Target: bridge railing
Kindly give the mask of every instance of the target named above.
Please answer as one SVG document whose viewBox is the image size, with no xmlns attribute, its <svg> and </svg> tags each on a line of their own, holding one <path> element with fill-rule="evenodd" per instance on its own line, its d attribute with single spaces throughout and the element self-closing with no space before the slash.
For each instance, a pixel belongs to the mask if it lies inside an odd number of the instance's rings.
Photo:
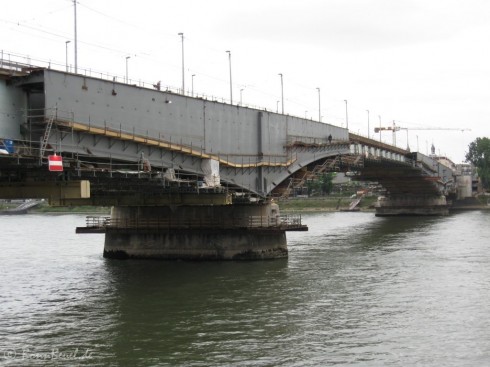
<svg viewBox="0 0 490 367">
<path fill-rule="evenodd" d="M 153 219 L 147 218 L 139 218 L 135 219 L 125 218 L 113 218 L 106 216 L 86 216 L 86 228 L 136 229 L 214 229 L 232 229 L 236 228 L 259 229 L 274 229 L 291 230 L 303 228 L 301 215 L 284 215 L 282 216 L 252 216 L 242 217 L 218 218 L 157 218 Z"/>
<path fill-rule="evenodd" d="M 9 70 L 11 74 L 18 73 L 26 73 L 31 70 L 43 68 L 94 78 L 122 84 L 126 84 L 143 88 L 173 93 L 194 98 L 199 98 L 203 100 L 235 105 L 263 111 L 273 112 L 262 105 L 244 104 L 241 102 L 231 101 L 225 97 L 220 97 L 204 93 L 198 93 L 188 89 L 184 90 L 180 87 L 168 85 L 163 85 L 159 80 L 158 82 L 132 78 L 127 79 L 125 75 L 119 75 L 112 73 L 91 68 L 78 67 L 76 73 L 73 65 L 60 62 L 54 62 L 51 60 L 45 60 L 15 53 L 0 50 L 0 69 Z M 298 119 L 303 117 L 297 115 Z"/>
<path fill-rule="evenodd" d="M 97 121 L 83 122 L 75 121 L 73 112 L 54 108 L 21 110 L 24 116 L 29 123 L 36 123 L 37 130 L 32 131 L 42 135 L 43 122 L 47 125 L 48 118 L 53 117 L 55 125 L 64 128 L 80 130 L 92 134 L 106 136 L 110 138 L 118 138 L 123 140 L 146 144 L 153 146 L 164 146 L 170 150 L 201 157 L 210 156 L 223 162 L 244 167 L 250 167 L 265 163 L 269 166 L 283 166 L 298 158 L 293 153 L 283 154 L 240 154 L 220 153 L 214 154 L 208 153 L 204 147 L 203 138 L 199 136 L 185 135 L 173 136 L 155 129 L 142 129 L 135 126 L 129 127 L 119 123 L 104 122 Z M 78 150 L 79 146 L 57 142 L 51 144 L 50 150 L 67 151 Z M 34 152 L 40 141 L 26 141 L 28 147 Z"/>
</svg>

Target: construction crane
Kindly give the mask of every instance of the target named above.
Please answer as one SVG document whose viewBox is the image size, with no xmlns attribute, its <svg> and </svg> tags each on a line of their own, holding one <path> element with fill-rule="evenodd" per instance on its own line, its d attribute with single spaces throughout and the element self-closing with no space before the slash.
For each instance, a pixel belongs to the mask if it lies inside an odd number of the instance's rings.
<svg viewBox="0 0 490 367">
<path fill-rule="evenodd" d="M 382 127 L 375 127 L 374 129 L 375 133 L 380 133 L 380 138 L 381 136 L 381 131 L 392 131 L 393 133 L 393 145 L 396 146 L 396 132 L 402 130 L 406 130 L 407 132 L 407 150 L 408 148 L 408 130 L 455 130 L 463 132 L 466 131 L 471 131 L 471 129 L 459 128 L 449 128 L 433 127 L 429 127 L 409 128 L 397 126 L 393 120 L 392 126 Z"/>
</svg>

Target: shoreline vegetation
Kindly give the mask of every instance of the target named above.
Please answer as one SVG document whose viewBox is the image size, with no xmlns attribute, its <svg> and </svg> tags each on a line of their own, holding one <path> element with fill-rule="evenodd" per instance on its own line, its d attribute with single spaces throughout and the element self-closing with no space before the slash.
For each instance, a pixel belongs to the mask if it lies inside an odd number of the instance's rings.
<svg viewBox="0 0 490 367">
<path fill-rule="evenodd" d="M 349 196 L 333 196 L 315 197 L 295 197 L 284 200 L 274 201 L 278 204 L 281 213 L 308 212 L 325 212 L 348 211 L 349 205 L 356 199 Z M 87 214 L 110 215 L 111 207 L 80 206 L 76 207 L 50 207 L 47 203 L 43 203 L 36 207 L 29 209 L 29 213 L 34 214 Z M 470 200 L 464 200 L 455 205 L 451 209 L 452 211 L 465 210 L 490 210 L 490 205 L 488 196 L 481 196 L 476 198 L 470 198 Z M 363 197 L 358 205 L 356 206 L 355 211 L 366 212 L 375 212 L 374 206 L 378 197 L 375 195 Z M 0 203 L 0 211 L 14 208 L 19 204 L 11 203 Z"/>
<path fill-rule="evenodd" d="M 354 199 L 348 196 L 326 196 L 324 197 L 295 197 L 285 200 L 275 201 L 279 206 L 281 213 L 304 212 L 327 211 L 334 211 L 347 210 L 350 204 Z M 79 206 L 65 207 L 50 207 L 47 203 L 43 203 L 36 207 L 29 209 L 29 213 L 36 214 L 89 214 L 110 215 L 110 207 Z M 376 196 L 363 198 L 355 210 L 364 211 L 374 211 L 373 205 L 378 200 Z M 15 208 L 18 204 L 11 203 L 5 204 L 0 204 L 0 210 L 5 210 Z"/>
<path fill-rule="evenodd" d="M 81 206 L 59 207 L 49 206 L 46 202 L 35 207 L 28 209 L 28 213 L 33 214 L 89 214 L 110 215 L 110 207 Z M 17 203 L 0 203 L 0 211 L 13 209 L 20 205 Z"/>
<path fill-rule="evenodd" d="M 277 202 L 281 213 L 300 212 L 332 211 L 344 211 L 348 210 L 349 206 L 355 199 L 348 196 L 324 196 L 326 197 L 294 198 L 290 198 L 286 200 L 281 200 Z M 364 197 L 356 208 L 356 211 L 374 211 L 374 205 L 377 200 L 377 196 L 373 196 L 369 197 Z"/>
</svg>

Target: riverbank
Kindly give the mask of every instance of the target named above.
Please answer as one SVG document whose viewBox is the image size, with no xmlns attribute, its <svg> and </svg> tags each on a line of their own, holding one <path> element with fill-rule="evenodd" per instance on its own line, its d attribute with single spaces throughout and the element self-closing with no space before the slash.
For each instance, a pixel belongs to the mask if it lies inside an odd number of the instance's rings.
<svg viewBox="0 0 490 367">
<path fill-rule="evenodd" d="M 110 207 L 83 206 L 58 207 L 49 206 L 46 201 L 35 207 L 28 209 L 28 213 L 37 214 L 89 214 L 110 215 Z M 0 205 L 0 211 L 10 210 L 18 207 L 19 203 L 17 202 L 9 203 L 5 202 Z"/>
<path fill-rule="evenodd" d="M 348 210 L 349 206 L 355 199 L 348 196 L 325 196 L 327 197 L 297 198 L 290 198 L 286 200 L 277 201 L 280 209 L 281 213 L 304 212 L 318 212 L 322 211 L 326 212 L 341 211 Z M 111 207 L 80 206 L 64 207 L 55 207 L 49 206 L 46 202 L 40 205 L 29 209 L 29 213 L 46 214 L 85 214 L 110 215 Z M 479 210 L 490 210 L 490 206 L 488 203 L 488 197 L 483 196 L 476 198 L 469 198 L 456 203 L 450 210 L 454 211 Z M 377 200 L 377 196 L 371 196 L 367 197 L 363 197 L 355 211 L 370 212 L 375 212 L 374 205 Z M 19 203 L 2 203 L 0 206 L 0 211 L 15 208 Z"/>
<path fill-rule="evenodd" d="M 349 197 L 339 196 L 329 196 L 325 197 L 301 198 L 289 198 L 288 200 L 278 201 L 278 203 L 281 213 L 296 212 L 332 211 L 347 210 L 349 206 L 355 199 Z M 356 208 L 358 211 L 374 211 L 374 204 L 377 200 L 377 196 L 373 196 L 369 197 L 364 197 Z"/>
<path fill-rule="evenodd" d="M 348 210 L 349 206 L 355 199 L 348 197 L 329 196 L 327 197 L 299 198 L 289 198 L 288 200 L 278 201 L 278 203 L 281 213 L 304 212 L 311 212 L 324 211 L 328 212 L 335 211 L 343 211 Z M 474 198 L 468 198 L 454 203 L 450 208 L 450 212 L 480 210 L 490 210 L 489 200 L 487 196 L 481 196 Z M 372 196 L 368 197 L 363 197 L 355 211 L 370 212 L 375 212 L 374 204 L 377 202 L 377 196 Z"/>
</svg>

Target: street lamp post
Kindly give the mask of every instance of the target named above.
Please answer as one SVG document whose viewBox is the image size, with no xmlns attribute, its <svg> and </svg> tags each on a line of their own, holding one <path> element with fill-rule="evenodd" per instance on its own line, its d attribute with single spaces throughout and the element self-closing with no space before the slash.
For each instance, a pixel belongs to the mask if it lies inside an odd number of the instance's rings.
<svg viewBox="0 0 490 367">
<path fill-rule="evenodd" d="M 379 127 L 380 125 L 379 136 L 379 140 L 381 143 L 381 129 L 382 125 L 381 121 L 381 117 L 379 114 L 378 118 L 379 116 L 379 125 L 380 123 Z"/>
<path fill-rule="evenodd" d="M 193 98 L 194 92 L 194 80 L 195 74 L 192 74 L 191 79 L 191 95 Z"/>
<path fill-rule="evenodd" d="M 242 93 L 244 89 L 242 89 L 244 88 L 240 89 L 240 106 L 242 106 Z"/>
<path fill-rule="evenodd" d="M 181 56 L 182 62 L 181 61 L 182 66 L 182 94 L 185 94 L 185 80 L 184 61 L 184 33 L 181 32 L 177 34 L 180 36 L 181 36 L 181 48 L 182 58 Z"/>
<path fill-rule="evenodd" d="M 65 51 L 66 67 L 66 72 L 68 72 L 69 71 L 68 66 L 68 45 L 71 41 L 69 40 L 65 42 Z"/>
<path fill-rule="evenodd" d="M 346 127 L 348 130 L 348 101 L 346 100 L 344 100 L 346 109 Z"/>
<path fill-rule="evenodd" d="M 281 98 L 282 110 L 282 114 L 284 114 L 284 97 L 283 80 L 283 74 L 281 73 L 277 74 L 280 76 L 281 84 Z"/>
<path fill-rule="evenodd" d="M 369 110 L 365 110 L 367 111 L 367 115 L 368 129 L 368 140 L 370 137 L 370 117 L 369 113 L 370 114 Z"/>
<path fill-rule="evenodd" d="M 321 105 L 320 88 L 318 87 L 316 88 L 318 92 L 318 111 L 319 115 L 317 116 L 319 116 L 318 121 L 321 122 Z"/>
<path fill-rule="evenodd" d="M 129 83 L 128 72 L 128 61 L 130 58 L 130 56 L 126 56 L 126 81 L 127 85 Z"/>
<path fill-rule="evenodd" d="M 77 54 L 78 54 L 77 49 L 77 15 L 76 0 L 73 0 L 74 8 L 74 59 L 75 71 L 76 75 L 78 73 L 78 69 Z"/>
<path fill-rule="evenodd" d="M 234 103 L 233 102 L 232 95 L 232 76 L 231 59 L 231 51 L 227 50 L 226 53 L 228 53 L 229 63 L 229 73 L 230 91 L 230 104 Z"/>
</svg>

